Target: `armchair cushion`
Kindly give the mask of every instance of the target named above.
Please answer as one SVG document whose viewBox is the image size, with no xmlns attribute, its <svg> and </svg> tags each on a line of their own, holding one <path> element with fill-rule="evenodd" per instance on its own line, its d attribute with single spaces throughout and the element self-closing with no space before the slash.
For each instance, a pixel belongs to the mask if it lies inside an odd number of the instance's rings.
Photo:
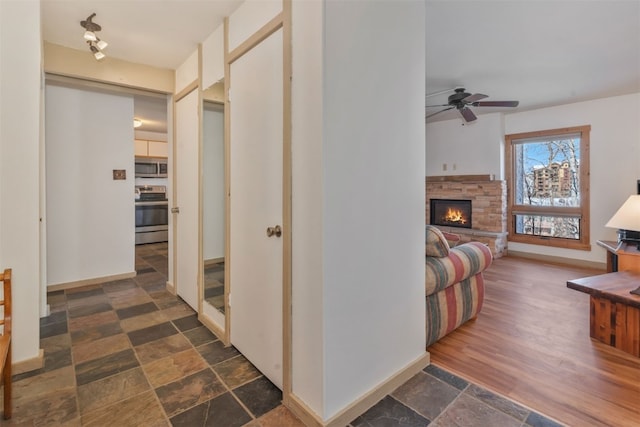
<svg viewBox="0 0 640 427">
<path fill-rule="evenodd" d="M 435 227 L 427 224 L 425 230 L 426 234 L 425 238 L 426 244 L 426 257 L 445 257 L 449 255 L 450 247 L 445 237 L 439 229 Z"/>
<path fill-rule="evenodd" d="M 426 265 L 425 292 L 427 296 L 435 292 L 440 291 L 453 284 L 459 282 L 485 270 L 492 263 L 492 255 L 490 249 L 484 244 L 477 242 L 469 242 L 451 249 L 448 256 L 444 257 L 440 257 L 426 256 Z"/>
</svg>

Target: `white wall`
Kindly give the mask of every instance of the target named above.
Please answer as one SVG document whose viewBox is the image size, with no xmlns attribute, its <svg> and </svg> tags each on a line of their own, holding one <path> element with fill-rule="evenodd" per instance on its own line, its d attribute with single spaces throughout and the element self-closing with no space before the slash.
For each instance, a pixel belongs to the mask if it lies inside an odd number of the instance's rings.
<svg viewBox="0 0 640 427">
<path fill-rule="evenodd" d="M 20 2 L 0 1 L 0 269 L 11 267 L 13 271 L 13 363 L 37 357 L 39 352 L 39 312 L 43 290 L 40 283 L 39 230 L 40 167 L 39 162 L 41 78 L 40 1 Z"/>
<path fill-rule="evenodd" d="M 199 73 L 199 62 L 198 48 L 177 68 L 175 75 L 175 94 L 179 93 L 195 80 L 198 79 Z"/>
<path fill-rule="evenodd" d="M 481 115 L 475 122 L 466 123 L 461 119 L 448 120 L 433 122 L 426 125 L 426 176 L 491 174 L 496 179 L 504 179 L 504 168 L 502 159 L 504 155 L 504 129 L 503 114 L 499 113 Z"/>
<path fill-rule="evenodd" d="M 225 175 L 224 166 L 224 112 L 219 109 L 211 109 L 205 105 L 202 124 L 203 128 L 202 174 L 203 182 L 202 204 L 203 208 L 203 259 L 207 260 L 225 257 L 224 239 L 225 235 L 225 194 L 224 179 Z"/>
<path fill-rule="evenodd" d="M 329 2 L 325 3 L 323 99 L 323 239 L 324 305 L 323 309 L 325 370 L 324 379 L 324 417 L 330 417 L 425 353 L 424 256 L 424 140 L 425 10 L 423 1 Z"/>
<path fill-rule="evenodd" d="M 509 242 L 509 249 L 519 251 L 598 262 L 605 262 L 605 251 L 594 243 L 599 239 L 616 240 L 615 230 L 603 226 L 631 194 L 636 193 L 636 183 L 640 176 L 640 93 L 630 95 L 620 96 L 511 114 L 505 116 L 505 130 L 508 134 L 583 125 L 591 125 L 590 141 L 590 230 L 592 251 L 582 251 L 514 243 Z"/>
<path fill-rule="evenodd" d="M 132 120 L 133 116 L 133 100 L 132 96 L 101 93 L 47 84 L 45 95 L 46 120 L 45 133 L 47 186 L 47 284 L 52 285 L 134 272 L 134 176 L 133 161 L 134 157 Z M 126 169 L 127 180 L 114 181 L 112 175 L 112 169 Z"/>
<path fill-rule="evenodd" d="M 245 0 L 233 13 L 229 18 L 229 33 L 228 38 L 229 46 L 229 51 L 232 51 L 282 11 L 282 0 Z"/>
<path fill-rule="evenodd" d="M 323 414 L 324 375 L 323 328 L 324 303 L 323 238 L 323 207 L 324 203 L 323 180 L 323 69 L 324 2 L 292 2 L 292 66 L 294 78 L 292 82 L 292 316 L 293 325 L 292 332 L 292 389 L 294 394 L 303 401 L 319 415 Z"/>
<path fill-rule="evenodd" d="M 202 87 L 207 89 L 224 78 L 224 25 L 222 24 L 202 42 Z"/>
</svg>

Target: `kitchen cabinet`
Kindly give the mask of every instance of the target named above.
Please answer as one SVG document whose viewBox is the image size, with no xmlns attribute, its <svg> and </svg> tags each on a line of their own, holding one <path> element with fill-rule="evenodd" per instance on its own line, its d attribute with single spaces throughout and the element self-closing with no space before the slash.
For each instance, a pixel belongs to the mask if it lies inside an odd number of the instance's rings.
<svg viewBox="0 0 640 427">
<path fill-rule="evenodd" d="M 134 142 L 135 146 L 134 153 L 135 151 L 135 156 L 146 157 L 151 157 L 168 158 L 168 143 L 163 141 L 141 140 L 136 139 Z"/>
</svg>

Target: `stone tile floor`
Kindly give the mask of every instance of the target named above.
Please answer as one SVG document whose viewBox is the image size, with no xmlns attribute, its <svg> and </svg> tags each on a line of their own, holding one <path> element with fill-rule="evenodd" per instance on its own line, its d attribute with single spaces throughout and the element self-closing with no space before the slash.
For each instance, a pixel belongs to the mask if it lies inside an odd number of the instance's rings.
<svg viewBox="0 0 640 427">
<path fill-rule="evenodd" d="M 59 425 L 66 426 L 208 426 L 291 427 L 303 425 L 281 403 L 281 392 L 233 347 L 226 347 L 198 321 L 192 309 L 180 299 L 166 291 L 167 244 L 156 244 L 136 247 L 136 278 L 48 293 L 51 315 L 41 320 L 40 342 L 45 354 L 45 363 L 42 369 L 14 376 L 14 414 L 11 421 L 0 420 L 0 425 L 23 426 Z M 426 368 L 351 423 L 352 427 L 373 426 L 558 426 L 555 422 L 432 365 Z"/>
</svg>

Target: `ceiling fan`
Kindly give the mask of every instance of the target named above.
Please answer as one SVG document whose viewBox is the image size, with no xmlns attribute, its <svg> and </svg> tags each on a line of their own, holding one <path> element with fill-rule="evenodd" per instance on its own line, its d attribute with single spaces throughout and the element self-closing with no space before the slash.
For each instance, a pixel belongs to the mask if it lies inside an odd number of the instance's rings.
<svg viewBox="0 0 640 427">
<path fill-rule="evenodd" d="M 471 122 L 477 119 L 476 115 L 472 111 L 468 106 L 477 107 L 517 107 L 520 101 L 479 101 L 489 96 L 480 93 L 473 94 L 467 93 L 464 88 L 456 88 L 454 91 L 455 93 L 449 96 L 447 104 L 425 106 L 425 108 L 442 107 L 447 107 L 434 113 L 426 115 L 426 119 L 448 110 L 456 108 L 466 122 Z"/>
</svg>

